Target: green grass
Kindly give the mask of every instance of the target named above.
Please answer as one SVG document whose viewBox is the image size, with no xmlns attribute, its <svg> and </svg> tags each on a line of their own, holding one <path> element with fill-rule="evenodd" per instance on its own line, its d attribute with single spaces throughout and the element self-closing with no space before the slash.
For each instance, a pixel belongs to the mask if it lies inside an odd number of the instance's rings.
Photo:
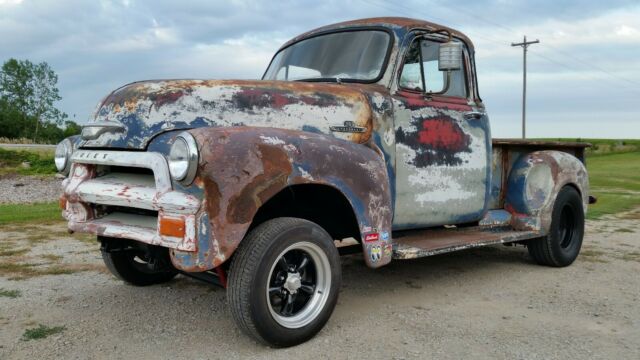
<svg viewBox="0 0 640 360">
<path fill-rule="evenodd" d="M 21 296 L 21 292 L 18 290 L 7 290 L 3 288 L 0 288 L 0 297 L 15 298 Z"/>
<path fill-rule="evenodd" d="M 26 329 L 21 339 L 25 341 L 47 338 L 46 337 L 60 333 L 65 330 L 65 326 L 60 326 L 50 327 L 40 324 L 38 327 L 30 329 Z"/>
<path fill-rule="evenodd" d="M 52 175 L 56 173 L 55 165 L 53 160 L 54 156 L 54 152 L 50 150 L 43 151 L 39 150 L 34 151 L 30 150 L 11 150 L 0 148 L 0 175 L 12 174 L 31 175 Z M 27 169 L 21 164 L 28 162 L 30 165 Z"/>
<path fill-rule="evenodd" d="M 30 222 L 48 222 L 61 220 L 61 212 L 59 208 L 59 204 L 54 202 L 48 203 L 24 204 L 0 204 L 0 225 Z"/>
<path fill-rule="evenodd" d="M 579 138 L 549 138 L 545 139 L 538 139 L 543 140 L 567 142 L 586 142 L 592 144 L 592 147 L 586 149 L 587 156 L 594 156 L 623 153 L 634 152 L 640 152 L 640 139 L 593 139 L 585 138 L 587 139 Z"/>
<path fill-rule="evenodd" d="M 591 190 L 590 193 L 598 198 L 598 202 L 589 208 L 588 217 L 592 219 L 596 219 L 607 214 L 613 214 L 630 210 L 640 207 L 640 152 L 631 152 L 587 157 L 587 168 L 589 173 Z"/>
<path fill-rule="evenodd" d="M 632 152 L 634 153 L 615 154 L 609 155 L 595 156 L 587 159 L 587 166 L 590 176 L 590 183 L 593 188 L 600 187 L 610 189 L 614 189 L 636 191 L 640 191 L 640 152 Z"/>
</svg>

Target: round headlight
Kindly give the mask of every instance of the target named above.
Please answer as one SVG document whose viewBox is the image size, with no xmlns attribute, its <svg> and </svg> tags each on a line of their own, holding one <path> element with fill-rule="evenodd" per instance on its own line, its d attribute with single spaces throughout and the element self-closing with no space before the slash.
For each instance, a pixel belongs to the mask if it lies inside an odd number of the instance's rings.
<svg viewBox="0 0 640 360">
<path fill-rule="evenodd" d="M 70 159 L 72 152 L 72 145 L 70 139 L 65 139 L 57 145 L 54 156 L 54 160 L 56 167 L 59 172 L 64 173 L 68 172 L 70 165 Z"/>
<path fill-rule="evenodd" d="M 177 181 L 180 181 L 185 184 L 190 184 L 194 179 L 198 163 L 198 150 L 195 140 L 192 135 L 186 132 L 183 132 L 177 136 L 170 150 L 168 161 L 170 173 L 173 179 Z"/>
</svg>

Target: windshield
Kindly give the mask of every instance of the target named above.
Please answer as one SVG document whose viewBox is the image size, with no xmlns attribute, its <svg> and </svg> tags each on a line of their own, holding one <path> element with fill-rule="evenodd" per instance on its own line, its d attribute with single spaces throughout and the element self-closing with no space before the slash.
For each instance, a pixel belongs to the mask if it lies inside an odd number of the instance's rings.
<svg viewBox="0 0 640 360">
<path fill-rule="evenodd" d="M 374 81 L 381 76 L 390 42 L 390 36 L 386 31 L 372 30 L 361 30 L 334 33 L 313 37 L 296 43 L 280 51 L 273 59 L 263 78 L 265 80 L 309 80 Z"/>
</svg>

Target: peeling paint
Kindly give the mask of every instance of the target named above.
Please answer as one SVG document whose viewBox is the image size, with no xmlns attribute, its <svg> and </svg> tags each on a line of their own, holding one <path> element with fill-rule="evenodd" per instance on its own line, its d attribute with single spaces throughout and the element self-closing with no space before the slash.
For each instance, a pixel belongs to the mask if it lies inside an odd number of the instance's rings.
<svg viewBox="0 0 640 360">
<path fill-rule="evenodd" d="M 63 212 L 71 230 L 134 240 L 170 248 L 172 265 L 184 271 L 207 271 L 227 262 L 247 232 L 259 208 L 282 190 L 294 185 L 313 184 L 333 187 L 347 199 L 358 223 L 365 261 L 369 267 L 381 267 L 395 258 L 407 259 L 483 245 L 516 241 L 543 235 L 548 231 L 553 203 L 559 190 L 566 185 L 575 186 L 588 204 L 588 179 L 584 163 L 584 145 L 578 144 L 492 139 L 487 115 L 467 120 L 466 112 L 485 112 L 476 90 L 475 69 L 471 60 L 466 62 L 469 98 L 428 95 L 399 89 L 396 82 L 408 41 L 415 33 L 447 28 L 423 21 L 401 18 L 374 18 L 329 25 L 299 36 L 294 41 L 331 29 L 381 25 L 393 33 L 394 41 L 387 67 L 376 84 L 236 80 L 168 80 L 133 82 L 114 91 L 100 103 L 92 121 L 124 124 L 126 131 L 101 134 L 97 139 L 78 142 L 70 177 L 63 182 L 65 208 Z M 195 136 L 200 153 L 197 175 L 192 185 L 171 181 L 166 158 L 175 135 L 185 129 Z M 158 222 L 163 215 L 185 221 L 185 237 L 180 239 L 159 235 Z M 480 226 L 470 230 L 432 230 L 394 239 L 392 231 L 477 222 Z M 466 47 L 466 55 L 473 60 L 473 45 L 462 33 L 449 29 Z M 148 172 L 128 171 L 131 167 Z"/>
</svg>

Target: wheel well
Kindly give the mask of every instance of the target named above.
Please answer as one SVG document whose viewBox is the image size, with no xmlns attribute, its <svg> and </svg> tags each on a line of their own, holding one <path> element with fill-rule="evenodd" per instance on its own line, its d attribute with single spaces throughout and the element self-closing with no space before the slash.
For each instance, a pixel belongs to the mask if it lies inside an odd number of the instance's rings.
<svg viewBox="0 0 640 360">
<path fill-rule="evenodd" d="M 572 183 L 568 183 L 564 185 L 563 188 L 568 186 L 574 188 L 580 196 L 582 199 L 582 193 L 580 189 L 576 184 Z"/>
<path fill-rule="evenodd" d="M 249 231 L 260 224 L 268 220 L 279 217 L 295 217 L 304 219 L 314 222 L 326 230 L 336 240 L 352 237 L 360 242 L 360 235 L 358 223 L 350 203 L 340 191 L 330 186 L 314 184 L 291 185 L 282 190 L 262 205 L 256 214 L 250 226 Z"/>
</svg>

